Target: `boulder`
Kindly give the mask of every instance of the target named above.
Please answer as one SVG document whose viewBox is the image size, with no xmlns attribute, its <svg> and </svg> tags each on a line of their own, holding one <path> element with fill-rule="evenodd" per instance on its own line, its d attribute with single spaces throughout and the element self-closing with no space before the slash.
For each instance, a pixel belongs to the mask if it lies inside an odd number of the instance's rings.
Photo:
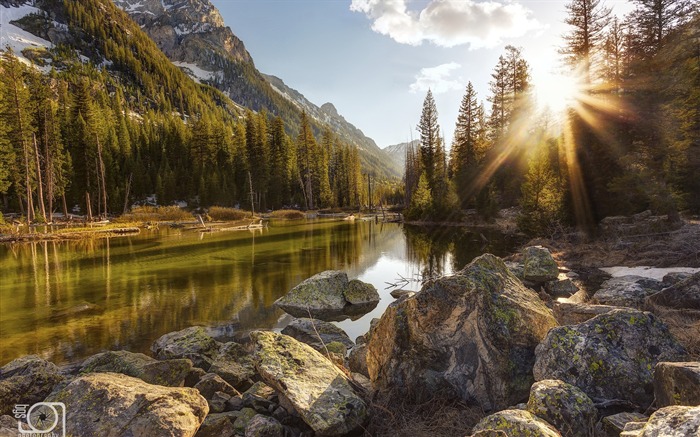
<svg viewBox="0 0 700 437">
<path fill-rule="evenodd" d="M 397 290 L 392 290 L 390 293 L 391 296 L 397 299 L 398 299 L 404 296 L 409 296 L 415 294 L 415 291 L 400 289 L 395 289 Z"/>
<path fill-rule="evenodd" d="M 601 434 L 607 437 L 617 437 L 624 431 L 628 424 L 633 423 L 645 422 L 649 418 L 641 413 L 629 412 L 622 412 L 612 415 L 606 416 L 601 419 L 601 428 L 602 432 Z"/>
<path fill-rule="evenodd" d="M 191 388 L 174 388 L 148 384 L 139 379 L 116 373 L 91 373 L 77 378 L 61 390 L 51 395 L 47 401 L 52 402 L 62 402 L 67 405 L 66 420 L 69 432 L 73 435 L 114 437 L 121 436 L 170 435 L 175 436 L 194 436 L 208 413 L 208 407 L 205 399 L 201 397 L 198 391 Z M 69 406 L 83 406 L 80 408 L 73 408 Z"/>
<path fill-rule="evenodd" d="M 679 282 L 647 298 L 646 302 L 649 307 L 654 308 L 659 307 L 671 309 L 700 311 L 700 273 L 695 273 L 690 277 Z"/>
<path fill-rule="evenodd" d="M 251 408 L 261 413 L 269 412 L 272 408 L 273 411 L 277 404 L 273 400 L 277 399 L 276 393 L 273 388 L 262 382 L 257 382 L 246 391 L 246 392 L 242 394 L 242 406 L 244 407 Z"/>
<path fill-rule="evenodd" d="M 696 436 L 700 435 L 700 406 L 668 406 L 658 410 L 651 416 L 639 435 L 641 437 L 683 437 Z"/>
<path fill-rule="evenodd" d="M 218 375 L 213 373 L 212 373 L 208 373 L 202 377 L 198 383 L 194 387 L 207 401 L 210 411 L 216 413 L 220 413 L 224 411 L 226 403 L 231 397 L 240 396 L 240 393 L 233 387 L 225 381 Z"/>
<path fill-rule="evenodd" d="M 282 334 L 288 335 L 300 341 L 309 345 L 316 350 L 324 354 L 328 344 L 332 342 L 338 342 L 342 344 L 347 348 L 351 348 L 354 344 L 344 330 L 331 323 L 319 320 L 306 318 L 301 318 L 294 320 L 282 330 Z"/>
<path fill-rule="evenodd" d="M 18 428 L 18 421 L 14 417 L 7 415 L 2 415 L 0 418 L 0 437 L 20 437 L 26 434 L 20 434 Z"/>
<path fill-rule="evenodd" d="M 380 297 L 376 289 L 372 284 L 366 283 L 356 279 L 349 281 L 348 285 L 343 294 L 347 302 L 352 305 L 360 305 L 375 304 L 380 301 Z"/>
<path fill-rule="evenodd" d="M 429 281 L 417 295 L 392 303 L 370 333 L 367 349 L 367 362 L 369 375 L 375 388 L 396 390 L 419 400 L 426 400 L 435 396 L 453 395 L 466 401 L 476 400 L 485 410 L 504 408 L 527 398 L 533 379 L 534 349 L 556 322 L 551 312 L 533 291 L 525 287 L 507 268 L 501 259 L 488 253 L 479 257 L 455 275 Z"/>
<path fill-rule="evenodd" d="M 30 355 L 13 360 L 0 368 L 0 415 L 11 414 L 15 404 L 33 404 L 44 400 L 53 390 L 56 385 L 65 380 L 64 376 L 59 373 L 59 368 L 54 364 L 34 355 Z"/>
<path fill-rule="evenodd" d="M 237 412 L 233 413 L 214 413 L 207 415 L 204 421 L 194 437 L 232 437 L 236 435 L 236 431 L 234 427 L 234 423 L 237 418 Z"/>
<path fill-rule="evenodd" d="M 275 305 L 287 312 L 294 315 L 290 310 L 294 312 L 302 311 L 307 313 L 307 310 L 312 312 L 319 311 L 339 311 L 343 309 L 347 303 L 344 293 L 348 286 L 348 282 L 347 273 L 340 271 L 324 271 L 313 276 L 303 281 L 275 302 Z"/>
<path fill-rule="evenodd" d="M 238 414 L 236 419 L 234 422 L 234 427 L 237 435 L 244 435 L 247 427 L 249 423 L 258 413 L 254 409 L 248 408 L 243 408 Z"/>
<path fill-rule="evenodd" d="M 192 368 L 192 362 L 188 359 L 176 359 L 159 361 L 143 354 L 124 351 L 109 351 L 92 356 L 85 360 L 80 369 L 80 373 L 105 372 L 120 373 L 138 378 L 150 384 L 178 387 L 183 385 L 185 380 Z"/>
<path fill-rule="evenodd" d="M 210 373 L 216 373 L 232 386 L 239 390 L 245 390 L 250 387 L 255 376 L 255 372 L 252 354 L 252 352 L 242 345 L 234 342 L 230 342 L 222 345 L 219 350 L 218 354 L 214 356 L 212 363 L 209 369 Z"/>
<path fill-rule="evenodd" d="M 619 309 L 598 316 L 579 325 L 563 326 L 552 329 L 536 350 L 536 360 L 533 371 L 535 380 L 558 379 L 579 387 L 591 398 L 615 399 L 626 400 L 644 407 L 648 407 L 653 400 L 652 370 L 659 361 L 681 361 L 685 356 L 685 350 L 671 335 L 665 325 L 651 313 L 627 309 Z"/>
<path fill-rule="evenodd" d="M 680 405 L 693 406 L 700 405 L 700 362 L 661 362 L 656 365 L 654 372 L 654 389 L 656 400 L 656 406 L 661 407 L 673 405 Z"/>
<path fill-rule="evenodd" d="M 561 437 L 560 433 L 548 423 L 529 412 L 524 410 L 514 409 L 500 411 L 484 418 L 473 428 L 472 434 L 485 437 L 500 436 L 502 431 L 508 437 Z"/>
<path fill-rule="evenodd" d="M 194 326 L 178 331 L 169 333 L 162 336 L 155 341 L 151 347 L 151 350 L 154 354 L 156 358 L 162 360 L 166 359 L 189 358 L 195 366 L 209 371 L 213 357 L 218 354 L 220 344 L 211 337 L 207 332 L 206 328 L 199 326 Z"/>
<path fill-rule="evenodd" d="M 284 437 L 284 427 L 275 418 L 259 414 L 258 414 L 249 421 L 245 430 L 245 437 Z"/>
<path fill-rule="evenodd" d="M 525 248 L 522 252 L 523 258 L 523 279 L 539 283 L 544 282 L 553 281 L 558 279 L 559 271 L 558 267 L 549 250 L 540 246 L 533 246 Z"/>
<path fill-rule="evenodd" d="M 544 287 L 546 292 L 550 295 L 554 297 L 568 297 L 577 292 L 579 289 L 573 282 L 571 279 L 567 278 L 562 279 L 546 282 Z"/>
<path fill-rule="evenodd" d="M 670 286 L 680 282 L 689 278 L 693 276 L 693 273 L 683 272 L 670 272 L 663 276 L 662 281 L 666 286 Z"/>
<path fill-rule="evenodd" d="M 560 325 L 573 325 L 585 322 L 601 314 L 608 313 L 619 308 L 620 307 L 605 305 L 597 305 L 564 301 L 555 301 L 552 306 L 552 310 L 555 318 Z"/>
<path fill-rule="evenodd" d="M 614 277 L 602 283 L 600 289 L 592 296 L 591 303 L 598 304 L 639 309 L 644 309 L 646 298 L 660 291 L 663 287 L 663 283 L 657 280 L 633 275 Z"/>
<path fill-rule="evenodd" d="M 349 318 L 358 318 L 375 308 L 379 300 L 379 296 L 372 284 L 367 284 L 357 280 L 348 281 L 347 274 L 341 271 L 324 271 L 302 282 L 276 301 L 275 305 L 295 317 L 305 317 L 310 316 L 328 321 Z"/>
<path fill-rule="evenodd" d="M 364 423 L 367 418 L 367 407 L 364 402 L 352 389 L 345 375 L 322 355 L 309 346 L 283 334 L 261 331 L 256 331 L 250 334 L 256 345 L 256 369 L 264 381 L 286 397 L 306 423 L 319 435 L 342 435 L 352 431 Z"/>
<path fill-rule="evenodd" d="M 558 380 L 543 380 L 533 384 L 527 406 L 528 411 L 556 427 L 564 437 L 593 437 L 598 413 L 592 400 L 582 391 L 574 386 Z"/>
<path fill-rule="evenodd" d="M 350 371 L 358 373 L 363 375 L 369 379 L 369 373 L 367 363 L 367 344 L 358 344 L 350 350 L 347 361 L 347 366 Z"/>
</svg>

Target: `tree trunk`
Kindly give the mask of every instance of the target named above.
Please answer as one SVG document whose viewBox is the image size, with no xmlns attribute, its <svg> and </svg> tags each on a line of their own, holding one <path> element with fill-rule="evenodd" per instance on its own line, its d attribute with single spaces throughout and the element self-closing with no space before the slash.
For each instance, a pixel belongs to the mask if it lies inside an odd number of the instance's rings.
<svg viewBox="0 0 700 437">
<path fill-rule="evenodd" d="M 39 153 L 36 135 L 33 135 L 33 139 L 35 155 L 35 163 L 37 178 L 37 201 L 39 202 L 40 210 L 45 223 L 47 222 L 47 218 L 45 206 L 44 199 L 42 184 L 41 169 L 39 157 Z"/>
<path fill-rule="evenodd" d="M 99 167 L 101 181 L 102 199 L 103 208 L 102 212 L 105 218 L 107 217 L 107 201 L 106 186 L 105 169 L 104 162 L 102 156 L 102 149 L 101 144 L 96 133 L 96 139 L 98 151 Z"/>
</svg>

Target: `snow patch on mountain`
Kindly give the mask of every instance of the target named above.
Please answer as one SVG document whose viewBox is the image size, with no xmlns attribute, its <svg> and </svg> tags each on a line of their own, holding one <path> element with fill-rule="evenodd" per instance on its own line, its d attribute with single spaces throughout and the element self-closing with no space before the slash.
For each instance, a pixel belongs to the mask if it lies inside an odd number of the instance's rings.
<svg viewBox="0 0 700 437">
<path fill-rule="evenodd" d="M 222 72 L 214 72 L 205 70 L 196 65 L 196 64 L 184 62 L 173 62 L 173 64 L 177 66 L 187 73 L 191 77 L 201 84 L 203 80 L 204 81 L 210 81 L 219 78 Z"/>
<path fill-rule="evenodd" d="M 40 13 L 39 9 L 28 5 L 24 5 L 17 7 L 6 7 L 0 5 L 0 50 L 6 50 L 8 46 L 14 51 L 15 55 L 23 61 L 29 63 L 27 59 L 22 56 L 22 50 L 29 48 L 40 48 L 42 47 L 49 48 L 53 47 L 53 43 L 32 34 L 10 23 L 33 13 Z"/>
</svg>

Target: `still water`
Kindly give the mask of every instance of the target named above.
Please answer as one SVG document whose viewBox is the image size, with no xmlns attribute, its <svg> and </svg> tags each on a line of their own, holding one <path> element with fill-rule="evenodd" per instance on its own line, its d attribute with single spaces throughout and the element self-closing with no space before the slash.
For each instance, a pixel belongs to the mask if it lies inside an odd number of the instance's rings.
<svg viewBox="0 0 700 437">
<path fill-rule="evenodd" d="M 26 243 L 0 246 L 0 365 L 22 355 L 37 354 L 56 363 L 72 362 L 104 350 L 124 349 L 147 353 L 152 342 L 163 334 L 194 325 L 218 325 L 222 331 L 240 331 L 257 328 L 282 328 L 293 319 L 273 306 L 273 302 L 301 281 L 323 270 L 338 269 L 375 286 L 382 299 L 373 311 L 356 320 L 337 322 L 353 339 L 367 331 L 371 319 L 380 316 L 392 300 L 390 283 L 405 289 L 420 290 L 420 279 L 432 275 L 448 274 L 460 269 L 483 252 L 505 255 L 513 244 L 499 234 L 473 233 L 461 228 L 443 228 L 431 231 L 390 223 L 331 221 L 311 221 L 273 222 L 264 230 L 206 233 L 190 230 L 163 228 L 134 236 L 84 241 Z M 400 284 L 402 277 L 410 282 Z"/>
</svg>

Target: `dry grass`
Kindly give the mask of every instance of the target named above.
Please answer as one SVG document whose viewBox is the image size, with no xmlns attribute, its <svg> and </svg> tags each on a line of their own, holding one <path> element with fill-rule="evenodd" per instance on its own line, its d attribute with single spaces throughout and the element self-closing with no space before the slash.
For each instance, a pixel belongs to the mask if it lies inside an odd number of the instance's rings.
<svg viewBox="0 0 700 437">
<path fill-rule="evenodd" d="M 161 206 L 157 207 L 149 206 L 139 206 L 132 208 L 131 212 L 127 213 L 115 220 L 119 222 L 137 222 L 160 221 L 180 221 L 193 220 L 193 215 L 177 206 Z"/>
<path fill-rule="evenodd" d="M 468 435 L 475 424 L 486 415 L 478 406 L 471 406 L 455 400 L 434 398 L 426 402 L 415 404 L 411 403 L 403 397 L 395 395 L 384 395 L 369 403 L 370 407 L 371 419 L 365 430 L 364 436 L 421 437 L 448 437 Z"/>
<path fill-rule="evenodd" d="M 297 210 L 275 210 L 270 215 L 271 217 L 277 219 L 287 219 L 289 220 L 302 219 L 306 217 L 305 213 Z"/>
<path fill-rule="evenodd" d="M 208 211 L 208 215 L 214 220 L 221 221 L 234 221 L 252 217 L 252 212 L 244 210 L 232 208 L 216 206 L 211 206 Z"/>
<path fill-rule="evenodd" d="M 657 306 L 652 310 L 668 327 L 673 336 L 685 347 L 688 353 L 690 361 L 700 361 L 700 315 L 698 311 L 676 310 L 662 308 Z"/>
</svg>

